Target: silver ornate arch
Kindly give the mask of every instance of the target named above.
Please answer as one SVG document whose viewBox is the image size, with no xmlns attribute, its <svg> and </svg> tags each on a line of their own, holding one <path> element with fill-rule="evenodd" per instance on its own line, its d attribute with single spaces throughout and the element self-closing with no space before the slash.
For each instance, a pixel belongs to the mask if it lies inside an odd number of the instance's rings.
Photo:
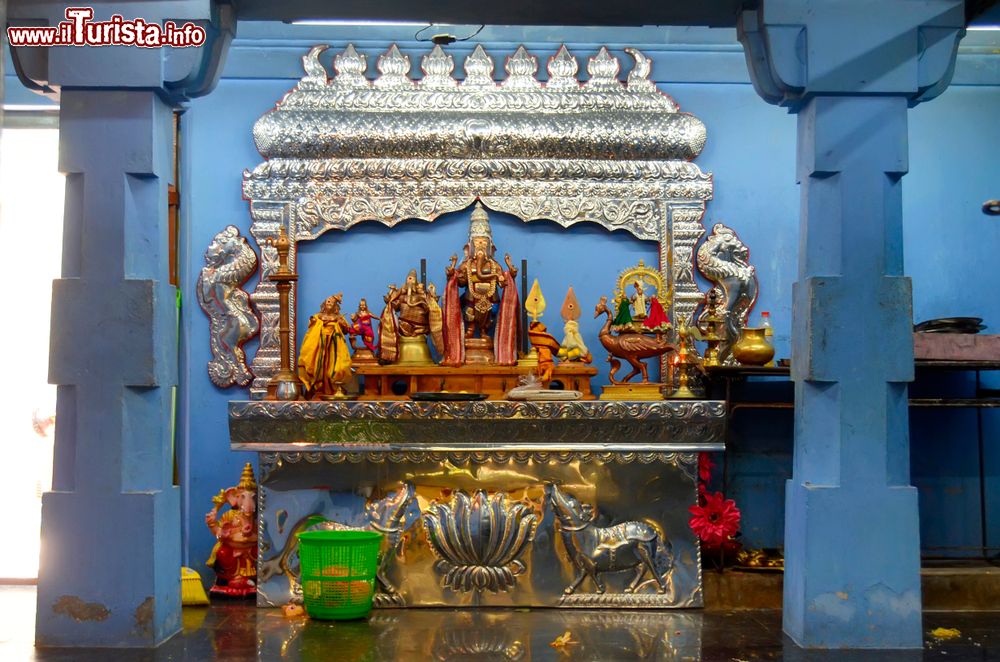
<svg viewBox="0 0 1000 662">
<path fill-rule="evenodd" d="M 454 58 L 438 46 L 421 58 L 422 79 L 410 78 L 411 60 L 393 45 L 377 59 L 378 78 L 367 79 L 367 59 L 350 45 L 333 59 L 335 74 L 331 79 L 318 59 L 327 46 L 316 46 L 302 58 L 306 76 L 254 125 L 254 140 L 265 162 L 244 173 L 243 196 L 250 201 L 251 231 L 262 254 L 261 279 L 251 297 L 261 316 L 260 346 L 253 361 L 252 397 L 260 398 L 279 364 L 278 294 L 267 276 L 277 268 L 277 253 L 268 243 L 284 225 L 293 244 L 288 259 L 294 269 L 297 242 L 311 240 L 332 229 L 345 230 L 362 221 L 378 221 L 390 227 L 409 218 L 428 220 L 470 206 L 478 196 L 488 208 L 509 213 L 525 221 L 547 219 L 565 227 L 591 221 L 611 230 L 623 229 L 640 239 L 659 241 L 661 271 L 672 288 L 670 319 L 689 321 L 702 296 L 694 281 L 693 249 L 704 231 L 702 218 L 713 188 L 712 177 L 692 163 L 707 139 L 703 122 L 678 110 L 678 105 L 649 80 L 650 62 L 638 49 L 625 49 L 635 62 L 625 81 L 618 80 L 620 62 L 604 48 L 588 60 L 586 80 L 577 79 L 579 63 L 564 45 L 547 63 L 548 81 L 537 80 L 538 59 L 521 47 L 505 60 L 506 79 L 494 82 L 494 61 L 480 45 L 464 60 L 464 80 L 453 78 Z M 295 300 L 290 301 L 292 338 L 295 334 Z"/>
</svg>

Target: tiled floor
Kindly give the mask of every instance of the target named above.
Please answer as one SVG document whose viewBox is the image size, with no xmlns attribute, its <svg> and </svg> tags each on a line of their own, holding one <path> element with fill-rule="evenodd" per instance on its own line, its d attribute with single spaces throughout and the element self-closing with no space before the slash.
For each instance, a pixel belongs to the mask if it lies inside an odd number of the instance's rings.
<svg viewBox="0 0 1000 662">
<path fill-rule="evenodd" d="M 287 660 L 348 662 L 394 660 L 410 661 L 659 660 L 698 660 L 726 662 L 772 660 L 833 661 L 1000 660 L 1000 612 L 934 612 L 925 614 L 925 630 L 940 626 L 960 629 L 962 637 L 948 642 L 937 642 L 928 636 L 924 651 L 888 652 L 803 651 L 782 636 L 780 611 L 670 611 L 660 612 L 537 610 L 384 610 L 374 612 L 367 621 L 335 623 L 283 618 L 278 610 L 260 610 L 239 603 L 184 609 L 184 631 L 154 651 L 50 649 L 33 649 L 34 588 L 0 586 L 0 661 L 30 660 L 87 662 L 129 660 Z M 574 643 L 562 648 L 554 648 L 549 643 L 568 630 Z"/>
</svg>

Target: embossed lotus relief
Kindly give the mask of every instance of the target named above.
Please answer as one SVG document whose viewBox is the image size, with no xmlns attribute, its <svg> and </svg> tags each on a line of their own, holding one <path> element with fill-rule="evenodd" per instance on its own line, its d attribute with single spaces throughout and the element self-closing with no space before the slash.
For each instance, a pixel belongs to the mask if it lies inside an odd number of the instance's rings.
<svg viewBox="0 0 1000 662">
<path fill-rule="evenodd" d="M 431 548 L 438 560 L 434 568 L 443 575 L 442 586 L 457 591 L 509 591 L 526 568 L 520 557 L 533 538 L 539 520 L 530 507 L 522 503 L 510 502 L 506 493 L 500 492 L 491 495 L 480 489 L 471 496 L 462 491 L 455 492 L 448 504 L 432 503 L 422 515 Z"/>
</svg>

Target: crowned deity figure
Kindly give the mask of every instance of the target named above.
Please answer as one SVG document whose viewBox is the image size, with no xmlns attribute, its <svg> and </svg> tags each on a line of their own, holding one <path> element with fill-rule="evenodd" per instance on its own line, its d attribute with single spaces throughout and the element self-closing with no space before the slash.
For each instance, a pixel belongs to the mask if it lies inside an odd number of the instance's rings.
<svg viewBox="0 0 1000 662">
<path fill-rule="evenodd" d="M 213 499 L 213 508 L 205 516 L 206 524 L 217 541 L 206 564 L 216 572 L 216 580 L 210 593 L 234 597 L 250 596 L 256 593 L 258 540 L 256 514 L 256 498 L 257 488 L 251 463 L 246 463 L 238 485 L 222 490 Z M 219 513 L 227 504 L 230 508 L 224 512 Z"/>
<path fill-rule="evenodd" d="M 647 309 L 646 296 L 642 282 L 638 280 L 632 282 L 635 291 L 630 297 L 630 301 L 632 305 L 633 311 L 632 317 L 633 321 L 641 321 L 645 320 L 647 313 Z"/>
<path fill-rule="evenodd" d="M 343 384 L 350 379 L 352 363 L 345 334 L 351 327 L 341 312 L 342 293 L 338 293 L 324 300 L 319 313 L 310 317 L 309 324 L 300 349 L 298 364 L 299 376 L 305 388 L 307 397 L 314 398 L 344 397 Z"/>
<path fill-rule="evenodd" d="M 514 365 L 517 361 L 517 342 L 520 308 L 516 284 L 517 269 L 513 265 L 509 254 L 505 254 L 506 272 L 496 260 L 488 216 L 481 203 L 477 202 L 471 216 L 469 242 L 465 245 L 463 260 L 459 264 L 457 255 L 452 256 L 450 265 L 446 267 L 447 283 L 444 296 L 445 350 L 443 364 L 455 366 L 470 363 L 494 363 L 502 365 Z"/>
<path fill-rule="evenodd" d="M 412 365 L 431 365 L 433 361 L 427 343 L 428 335 L 439 354 L 444 352 L 442 311 L 433 293 L 433 284 L 429 290 L 417 279 L 416 270 L 410 269 L 402 288 L 390 284 L 388 294 L 384 295 L 385 307 L 380 318 L 380 360 L 384 363 L 394 363 Z"/>
<path fill-rule="evenodd" d="M 374 317 L 370 311 L 365 298 L 361 298 L 356 312 L 350 315 L 350 326 L 348 330 L 351 349 L 353 353 L 353 363 L 360 365 L 377 365 L 376 354 L 378 350 L 375 340 Z M 364 345 L 359 348 L 356 341 L 359 336 Z"/>
</svg>

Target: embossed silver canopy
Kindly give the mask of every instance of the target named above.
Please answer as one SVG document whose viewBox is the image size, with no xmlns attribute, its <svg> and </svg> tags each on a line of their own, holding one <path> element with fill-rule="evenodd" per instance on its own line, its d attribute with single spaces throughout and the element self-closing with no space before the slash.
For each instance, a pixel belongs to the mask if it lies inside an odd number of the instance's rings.
<svg viewBox="0 0 1000 662">
<path fill-rule="evenodd" d="M 284 224 L 293 243 L 289 259 L 294 268 L 295 242 L 313 239 L 331 229 L 345 230 L 360 222 L 374 220 L 390 226 L 411 218 L 431 221 L 443 214 L 464 209 L 480 198 L 485 206 L 528 221 L 546 219 L 567 227 L 584 221 L 660 243 L 660 267 L 673 295 L 667 313 L 676 321 L 688 322 L 702 296 L 693 279 L 693 248 L 704 231 L 701 220 L 713 187 L 711 177 L 691 162 L 703 149 L 707 135 L 702 121 L 678 110 L 677 104 L 650 81 L 650 61 L 636 49 L 625 49 L 635 63 L 624 82 L 618 79 L 621 64 L 605 47 L 588 59 L 586 80 L 578 80 L 579 61 L 563 46 L 547 63 L 548 81 L 537 80 L 538 59 L 522 47 L 505 60 L 506 79 L 493 81 L 494 60 L 479 46 L 463 62 L 464 80 L 454 79 L 455 59 L 438 46 L 421 58 L 422 79 L 411 79 L 411 60 L 394 45 L 377 59 L 378 78 L 367 79 L 368 59 L 351 45 L 334 57 L 332 78 L 318 59 L 327 46 L 316 46 L 302 58 L 306 75 L 277 105 L 254 125 L 254 141 L 267 161 L 244 173 L 243 196 L 251 201 L 252 233 L 262 250 L 262 277 L 252 297 L 262 319 L 260 347 L 253 361 L 253 397 L 260 397 L 279 364 L 277 291 L 267 277 L 277 266 L 277 255 L 266 243 Z M 294 338 L 294 300 L 290 303 Z"/>
<path fill-rule="evenodd" d="M 329 81 L 317 58 L 327 47 L 318 45 L 305 58 L 306 78 L 255 125 L 254 137 L 257 148 L 266 158 L 317 159 L 366 157 L 410 159 L 417 157 L 482 158 L 633 160 L 690 160 L 699 154 L 706 140 L 704 123 L 689 114 L 679 113 L 677 104 L 649 81 L 650 63 L 639 51 L 628 49 L 637 63 L 626 86 L 617 79 L 620 64 L 605 48 L 589 60 L 587 82 L 577 81 L 577 61 L 564 46 L 548 63 L 549 81 L 543 86 L 536 78 L 538 60 L 521 46 L 504 64 L 509 78 L 497 85 L 493 80 L 494 62 L 479 45 L 464 63 L 466 78 L 460 85 L 452 76 L 454 60 L 438 46 L 422 58 L 423 79 L 410 80 L 411 59 L 393 46 L 376 62 L 381 76 L 373 82 L 365 78 L 366 58 L 350 46 L 333 61 L 337 75 Z"/>
</svg>

